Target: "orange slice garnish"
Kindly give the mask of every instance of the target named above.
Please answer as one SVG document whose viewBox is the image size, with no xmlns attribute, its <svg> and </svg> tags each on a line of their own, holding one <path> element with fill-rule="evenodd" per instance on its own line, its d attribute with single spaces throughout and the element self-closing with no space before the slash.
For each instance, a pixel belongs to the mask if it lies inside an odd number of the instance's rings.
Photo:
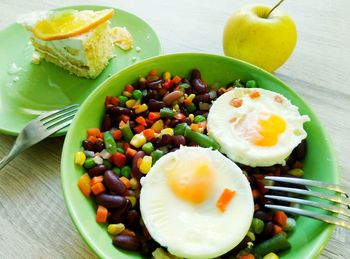
<svg viewBox="0 0 350 259">
<path fill-rule="evenodd" d="M 63 11 L 56 12 L 48 17 L 47 19 L 39 21 L 32 29 L 33 34 L 38 38 L 46 41 L 63 39 L 79 35 L 89 31 L 94 28 L 110 19 L 114 14 L 114 9 L 106 9 L 99 11 L 94 12 L 92 11 L 75 11 L 71 12 Z"/>
</svg>

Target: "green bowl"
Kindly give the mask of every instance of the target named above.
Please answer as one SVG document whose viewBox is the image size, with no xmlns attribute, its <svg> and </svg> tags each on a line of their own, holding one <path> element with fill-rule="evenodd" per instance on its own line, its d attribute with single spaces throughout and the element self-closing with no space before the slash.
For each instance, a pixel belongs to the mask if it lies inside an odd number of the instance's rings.
<svg viewBox="0 0 350 259">
<path fill-rule="evenodd" d="M 112 239 L 107 232 L 105 224 L 96 223 L 95 218 L 96 207 L 92 200 L 85 197 L 77 187 L 77 182 L 84 170 L 74 164 L 74 154 L 80 150 L 82 140 L 86 137 L 86 128 L 99 127 L 104 111 L 104 100 L 106 95 L 119 95 L 126 84 L 136 81 L 139 76 L 147 74 L 151 69 L 155 69 L 160 73 L 167 71 L 182 76 L 188 76 L 191 69 L 198 68 L 202 73 L 202 77 L 210 84 L 217 84 L 224 85 L 238 78 L 245 80 L 252 79 L 256 80 L 259 86 L 282 94 L 300 109 L 301 114 L 307 114 L 312 120 L 304 125 L 308 135 L 308 151 L 305 160 L 305 178 L 314 179 L 335 183 L 339 183 L 339 176 L 337 164 L 328 138 L 319 120 L 307 104 L 291 89 L 281 81 L 269 73 L 250 64 L 230 58 L 216 55 L 191 53 L 184 53 L 161 56 L 142 61 L 119 72 L 105 81 L 94 91 L 88 97 L 81 106 L 67 134 L 63 149 L 61 164 L 62 184 L 66 205 L 74 223 L 83 238 L 90 247 L 101 258 L 142 258 L 139 254 L 118 250 L 112 244 Z M 334 226 L 315 220 L 304 217 L 298 217 L 296 230 L 288 237 L 293 247 L 288 251 L 281 254 L 281 258 L 313 258 L 318 256 L 326 245 L 332 234 Z"/>
</svg>

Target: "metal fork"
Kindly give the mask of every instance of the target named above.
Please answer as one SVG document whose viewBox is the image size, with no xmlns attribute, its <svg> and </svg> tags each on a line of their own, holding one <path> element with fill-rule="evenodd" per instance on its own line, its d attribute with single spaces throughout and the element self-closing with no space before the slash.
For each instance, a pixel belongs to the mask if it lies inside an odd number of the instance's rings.
<svg viewBox="0 0 350 259">
<path fill-rule="evenodd" d="M 0 170 L 21 152 L 51 135 L 62 129 L 66 127 L 71 123 L 74 116 L 78 108 L 77 103 L 72 105 L 68 106 L 42 114 L 35 119 L 28 123 L 18 136 L 8 155 L 3 158 L 0 162 Z"/>
<path fill-rule="evenodd" d="M 265 207 L 277 210 L 285 211 L 285 212 L 309 217 L 350 229 L 350 201 L 349 196 L 343 186 L 312 180 L 303 179 L 287 177 L 267 176 L 264 179 L 285 183 L 292 184 L 293 188 L 280 186 L 265 186 L 266 189 L 307 196 L 311 196 L 333 202 L 333 205 L 322 203 L 324 202 L 313 201 L 300 198 L 285 196 L 266 194 L 265 198 L 281 201 L 310 206 L 322 209 L 328 212 L 332 212 L 339 215 L 327 215 L 320 212 L 311 211 L 304 209 L 287 206 L 269 204 L 265 204 Z M 295 188 L 294 185 L 305 187 L 311 186 L 320 188 L 320 190 L 327 190 L 336 192 L 336 194 L 330 194 L 322 192 L 309 190 L 308 188 L 304 189 Z"/>
</svg>

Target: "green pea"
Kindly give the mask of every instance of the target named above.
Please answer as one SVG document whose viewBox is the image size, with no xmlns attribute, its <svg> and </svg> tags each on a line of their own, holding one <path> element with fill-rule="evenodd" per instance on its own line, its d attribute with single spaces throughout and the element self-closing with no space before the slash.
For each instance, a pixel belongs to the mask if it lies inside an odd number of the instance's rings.
<svg viewBox="0 0 350 259">
<path fill-rule="evenodd" d="M 151 154 L 154 150 L 153 144 L 150 142 L 145 143 L 142 147 L 142 150 L 147 154 Z"/>
<path fill-rule="evenodd" d="M 255 80 L 248 80 L 246 83 L 246 87 L 251 88 L 255 88 L 257 85 Z"/>
<path fill-rule="evenodd" d="M 136 91 L 135 89 L 132 93 L 132 96 L 137 100 L 143 99 L 142 98 L 143 95 L 141 90 L 136 89 Z"/>
<path fill-rule="evenodd" d="M 261 234 L 264 229 L 264 223 L 261 219 L 257 218 L 253 218 L 251 226 L 252 231 L 256 234 Z"/>
<path fill-rule="evenodd" d="M 116 150 L 118 152 L 124 154 L 125 152 L 123 148 L 119 147 L 117 147 Z"/>
<path fill-rule="evenodd" d="M 195 104 L 191 103 L 192 104 L 188 105 L 185 106 L 188 111 L 188 112 L 192 113 L 192 112 L 196 111 L 196 107 Z"/>
<path fill-rule="evenodd" d="M 205 121 L 207 119 L 202 115 L 197 115 L 196 117 L 195 115 L 193 122 L 196 123 Z"/>
<path fill-rule="evenodd" d="M 124 107 L 126 102 L 127 100 L 128 102 L 128 98 L 125 96 L 121 96 L 123 95 L 119 96 L 118 97 L 119 101 L 120 99 L 120 106 Z"/>
<path fill-rule="evenodd" d="M 121 169 L 115 166 L 112 168 L 112 171 L 119 176 L 121 176 Z"/>
<path fill-rule="evenodd" d="M 158 149 L 156 150 L 151 153 L 152 159 L 152 165 L 154 165 L 158 159 L 159 160 L 164 154 L 164 152 Z"/>
<path fill-rule="evenodd" d="M 87 158 L 85 161 L 83 165 L 84 168 L 89 169 L 95 166 L 96 164 L 93 158 L 89 157 L 91 158 Z"/>
<path fill-rule="evenodd" d="M 131 168 L 129 166 L 126 166 L 122 167 L 121 171 L 121 175 L 129 179 L 131 175 Z"/>
<path fill-rule="evenodd" d="M 283 228 L 283 230 L 288 232 L 292 231 L 295 228 L 296 224 L 296 220 L 295 222 L 294 218 L 288 217 L 287 220 L 286 224 Z"/>
<path fill-rule="evenodd" d="M 103 161 L 103 165 L 105 165 L 108 169 L 112 168 L 112 164 L 109 160 L 105 159 Z"/>
<path fill-rule="evenodd" d="M 161 109 L 160 110 L 160 117 L 165 118 L 170 118 L 176 115 L 176 111 L 175 113 L 172 109 L 165 107 Z"/>
</svg>

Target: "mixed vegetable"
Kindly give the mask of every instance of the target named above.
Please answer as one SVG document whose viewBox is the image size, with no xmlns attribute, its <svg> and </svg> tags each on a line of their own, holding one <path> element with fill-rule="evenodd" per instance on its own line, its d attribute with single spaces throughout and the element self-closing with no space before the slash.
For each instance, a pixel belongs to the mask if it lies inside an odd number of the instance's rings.
<svg viewBox="0 0 350 259">
<path fill-rule="evenodd" d="M 182 145 L 209 147 L 220 149 L 219 143 L 207 135 L 206 120 L 211 104 L 217 97 L 235 87 L 257 87 L 257 83 L 253 79 L 243 83 L 239 79 L 224 87 L 209 86 L 202 78 L 199 70 L 193 69 L 189 78 L 182 78 L 177 75 L 172 76 L 170 72 L 166 72 L 161 75 L 154 70 L 150 71 L 147 76 L 139 78 L 135 83 L 126 85 L 120 96 L 105 96 L 105 111 L 100 128 L 91 128 L 87 130 L 87 137 L 82 142 L 82 151 L 75 153 L 75 163 L 84 168 L 85 173 L 79 178 L 78 185 L 84 195 L 95 200 L 97 205 L 96 214 L 96 222 L 107 223 L 107 232 L 113 236 L 113 245 L 128 250 L 138 251 L 145 256 L 160 257 L 167 254 L 151 237 L 142 221 L 139 208 L 140 178 L 148 173 L 153 164 L 162 156 L 177 149 Z M 268 190 L 264 188 L 266 175 L 281 175 L 293 177 L 303 177 L 302 163 L 306 150 L 306 144 L 304 140 L 293 152 L 285 166 L 277 165 L 270 167 L 251 167 L 240 165 L 251 185 L 255 206 L 255 211 L 250 230 L 240 244 L 221 258 L 279 258 L 275 253 L 288 249 L 290 245 L 287 239 L 287 234 L 295 228 L 295 220 L 281 211 L 271 211 L 263 206 L 267 203 L 277 203 L 274 201 L 265 199 L 264 195 Z M 224 210 L 226 206 L 219 204 L 220 209 Z M 234 195 L 228 192 L 227 199 Z"/>
</svg>

